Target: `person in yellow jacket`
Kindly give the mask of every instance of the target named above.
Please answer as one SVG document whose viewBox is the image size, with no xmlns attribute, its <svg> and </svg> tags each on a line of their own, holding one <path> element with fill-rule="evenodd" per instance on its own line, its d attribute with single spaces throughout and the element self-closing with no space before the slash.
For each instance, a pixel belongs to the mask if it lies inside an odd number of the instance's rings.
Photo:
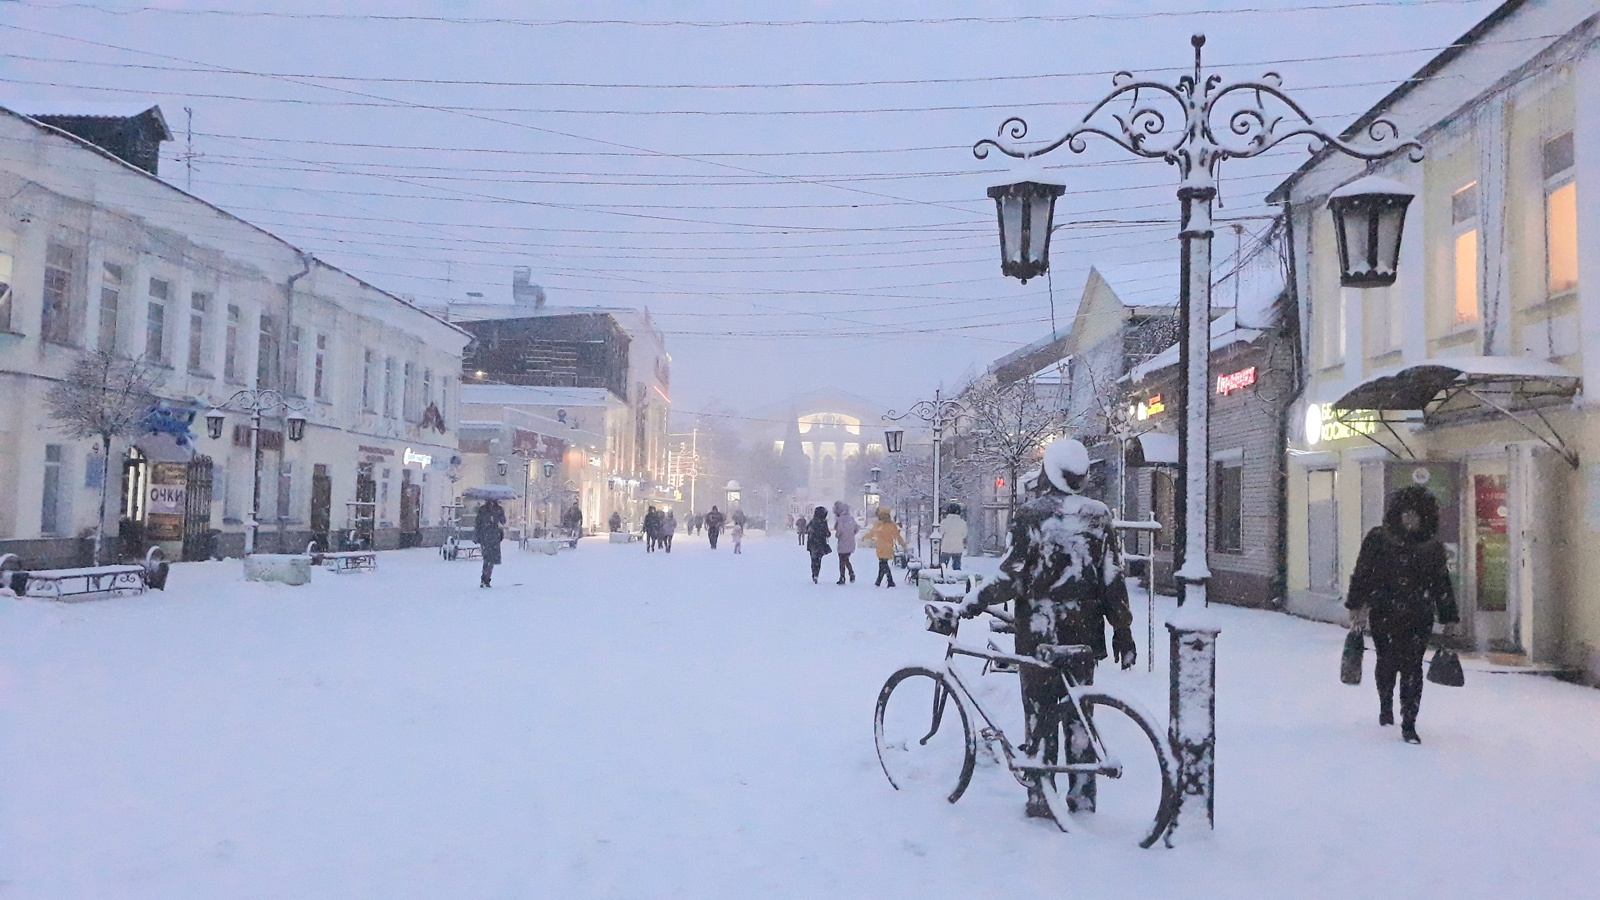
<svg viewBox="0 0 1600 900">
<path fill-rule="evenodd" d="M 890 588 L 895 586 L 890 564 L 896 545 L 905 550 L 907 545 L 897 525 L 892 521 L 890 510 L 886 507 L 880 507 L 877 512 L 877 520 L 867 534 L 867 538 L 875 547 L 879 565 L 875 586 L 881 586 L 886 577 Z"/>
</svg>

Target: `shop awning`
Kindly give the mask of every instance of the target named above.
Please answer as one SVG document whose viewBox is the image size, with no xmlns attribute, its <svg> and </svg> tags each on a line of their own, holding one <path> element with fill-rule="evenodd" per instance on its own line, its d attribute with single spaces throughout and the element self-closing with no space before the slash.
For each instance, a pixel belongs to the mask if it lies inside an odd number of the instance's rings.
<svg viewBox="0 0 1600 900">
<path fill-rule="evenodd" d="M 1131 467 L 1160 466 L 1177 466 L 1179 462 L 1178 440 L 1176 435 L 1159 432 L 1150 432 L 1141 435 L 1129 442 L 1127 450 L 1127 465 Z"/>
<path fill-rule="evenodd" d="M 136 436 L 131 442 L 144 456 L 149 462 L 163 462 L 188 463 L 194 456 L 193 447 L 180 445 L 173 435 L 165 433 L 147 434 Z"/>
<path fill-rule="evenodd" d="M 1543 409 L 1571 402 L 1582 381 L 1562 366 L 1542 359 L 1513 356 L 1475 356 L 1443 358 L 1374 375 L 1331 404 L 1338 413 L 1358 413 L 1385 425 L 1397 439 L 1392 423 L 1421 420 L 1424 425 L 1437 426 L 1485 416 L 1504 416 L 1576 464 L 1576 454 L 1570 451 L 1545 417 Z M 1544 430 L 1534 427 L 1534 419 Z"/>
</svg>

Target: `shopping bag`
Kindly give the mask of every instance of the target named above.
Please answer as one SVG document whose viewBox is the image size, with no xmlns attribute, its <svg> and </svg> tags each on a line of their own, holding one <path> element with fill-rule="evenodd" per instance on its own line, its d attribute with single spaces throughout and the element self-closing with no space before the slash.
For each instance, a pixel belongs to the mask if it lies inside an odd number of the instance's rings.
<svg viewBox="0 0 1600 900">
<path fill-rule="evenodd" d="M 1348 685 L 1357 685 L 1361 684 L 1365 644 L 1364 635 L 1360 630 L 1352 629 L 1347 633 L 1341 657 L 1340 674 L 1341 682 Z"/>
<path fill-rule="evenodd" d="M 1439 647 L 1428 665 L 1427 681 L 1444 686 L 1460 687 L 1464 685 L 1464 672 L 1458 654 L 1449 648 Z"/>
</svg>

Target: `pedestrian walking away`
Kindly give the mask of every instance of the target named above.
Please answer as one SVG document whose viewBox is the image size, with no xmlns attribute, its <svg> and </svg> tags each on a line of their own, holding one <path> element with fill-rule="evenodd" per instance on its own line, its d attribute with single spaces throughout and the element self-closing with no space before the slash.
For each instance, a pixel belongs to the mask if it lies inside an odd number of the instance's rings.
<svg viewBox="0 0 1600 900">
<path fill-rule="evenodd" d="M 818 583 L 821 567 L 822 558 L 833 551 L 828 540 L 832 535 L 828 523 L 828 512 L 826 507 L 817 506 L 807 527 L 806 536 L 806 545 L 811 563 L 811 576 L 814 584 Z"/>
<path fill-rule="evenodd" d="M 1436 622 L 1441 626 L 1458 622 L 1458 611 L 1444 547 L 1437 539 L 1440 505 L 1427 488 L 1412 484 L 1390 495 L 1382 524 L 1370 530 L 1362 542 L 1345 601 L 1358 630 L 1364 620 L 1376 648 L 1375 680 L 1380 700 L 1379 725 L 1394 724 L 1393 701 L 1397 678 L 1400 692 L 1402 736 L 1407 743 L 1421 743 L 1416 728 L 1423 686 L 1423 658 Z"/>
<path fill-rule="evenodd" d="M 890 565 L 896 546 L 903 550 L 908 549 L 899 528 L 892 520 L 889 507 L 880 507 L 877 511 L 877 520 L 868 532 L 867 538 L 874 547 L 878 561 L 878 571 L 874 586 L 883 586 L 885 579 L 890 588 L 896 587 Z"/>
<path fill-rule="evenodd" d="M 960 571 L 965 544 L 968 534 L 968 526 L 965 519 L 961 517 L 959 504 L 950 504 L 946 510 L 946 514 L 940 523 L 941 541 L 940 566 L 948 566 L 955 571 Z"/>
<path fill-rule="evenodd" d="M 1039 480 L 1041 495 L 1020 507 L 1012 518 L 1011 545 L 995 580 L 957 606 L 957 613 L 969 617 L 992 605 L 1014 600 L 1015 654 L 1032 657 L 1040 644 L 1085 645 L 1093 649 L 1093 658 L 1082 659 L 1070 674 L 1079 685 L 1092 685 L 1096 660 L 1106 658 L 1105 627 L 1113 629 L 1112 651 L 1124 670 L 1136 663 L 1132 621 L 1121 564 L 1121 554 L 1108 506 L 1080 494 L 1088 475 L 1089 457 L 1083 445 L 1074 439 L 1058 438 L 1044 449 Z M 1086 762 L 1094 758 L 1087 731 L 1078 720 L 1062 722 L 1059 713 L 1066 686 L 1059 671 L 1025 666 L 1019 670 L 1026 736 L 1024 752 L 1042 755 L 1042 762 L 1053 765 L 1059 757 L 1062 730 L 1066 730 L 1066 763 Z M 1093 812 L 1096 798 L 1094 775 L 1070 774 L 1067 796 L 1069 807 L 1079 812 Z M 1043 792 L 1031 785 L 1024 813 L 1030 817 L 1051 817 Z"/>
<path fill-rule="evenodd" d="M 574 540 L 582 537 L 583 527 L 583 514 L 579 503 L 575 502 L 563 513 L 561 521 L 562 527 L 567 536 Z"/>
<path fill-rule="evenodd" d="M 714 505 L 705 516 L 704 525 L 711 549 L 716 550 L 720 533 L 725 521 L 725 515 Z"/>
<path fill-rule="evenodd" d="M 856 538 L 859 528 L 847 504 L 842 501 L 836 501 L 833 506 L 835 517 L 834 533 L 837 539 L 839 574 L 836 584 L 845 585 L 847 574 L 849 583 L 855 583 L 855 574 L 851 560 L 851 554 L 856 550 Z"/>
<path fill-rule="evenodd" d="M 806 546 L 806 542 L 808 527 L 808 520 L 802 516 L 797 516 L 794 525 L 798 540 L 798 545 L 802 547 Z"/>
<path fill-rule="evenodd" d="M 504 536 L 505 512 L 498 501 L 490 500 L 483 503 L 477 510 L 474 525 L 474 536 L 481 549 L 482 568 L 481 572 L 480 587 L 490 588 L 494 565 L 500 564 L 502 559 L 500 544 Z"/>
<path fill-rule="evenodd" d="M 742 554 L 742 544 L 745 533 L 745 524 L 736 522 L 731 529 L 730 533 L 733 543 L 733 554 Z"/>
<path fill-rule="evenodd" d="M 660 541 L 661 528 L 663 519 L 661 513 L 653 506 L 649 506 L 643 520 L 643 528 L 646 538 L 646 552 L 654 552 Z"/>
<path fill-rule="evenodd" d="M 613 533 L 621 532 L 623 529 L 623 521 L 619 511 L 614 511 L 608 521 L 609 531 Z"/>
<path fill-rule="evenodd" d="M 673 538 L 677 528 L 677 521 L 673 512 L 669 510 L 662 521 L 660 531 L 660 539 L 666 553 L 671 553 Z"/>
</svg>

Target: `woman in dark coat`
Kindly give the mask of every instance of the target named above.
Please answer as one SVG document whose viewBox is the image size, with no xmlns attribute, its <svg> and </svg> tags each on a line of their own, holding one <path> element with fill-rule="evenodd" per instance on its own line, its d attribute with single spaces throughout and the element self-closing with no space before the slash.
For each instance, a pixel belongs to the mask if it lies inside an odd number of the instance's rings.
<svg viewBox="0 0 1600 900">
<path fill-rule="evenodd" d="M 1422 693 L 1424 655 L 1435 620 L 1446 624 L 1458 622 L 1456 600 L 1443 546 L 1436 538 L 1439 521 L 1438 503 L 1431 493 L 1421 486 L 1409 486 L 1390 495 L 1382 525 L 1371 530 L 1364 539 L 1350 583 L 1346 604 L 1357 621 L 1365 617 L 1377 651 L 1375 678 L 1380 701 L 1380 725 L 1393 725 L 1393 696 L 1397 676 L 1400 689 L 1402 734 L 1406 743 L 1421 743 L 1415 728 Z"/>
<path fill-rule="evenodd" d="M 500 544 L 504 536 L 505 512 L 498 501 L 491 500 L 484 503 L 477 509 L 474 526 L 474 536 L 481 549 L 482 569 L 480 587 L 485 588 L 490 587 L 493 568 L 502 561 Z"/>
<path fill-rule="evenodd" d="M 831 536 L 831 531 L 828 524 L 828 512 L 826 507 L 816 506 L 805 532 L 806 548 L 810 557 L 812 579 L 814 584 L 818 583 L 822 560 L 824 556 L 833 551 L 828 541 Z"/>
</svg>

